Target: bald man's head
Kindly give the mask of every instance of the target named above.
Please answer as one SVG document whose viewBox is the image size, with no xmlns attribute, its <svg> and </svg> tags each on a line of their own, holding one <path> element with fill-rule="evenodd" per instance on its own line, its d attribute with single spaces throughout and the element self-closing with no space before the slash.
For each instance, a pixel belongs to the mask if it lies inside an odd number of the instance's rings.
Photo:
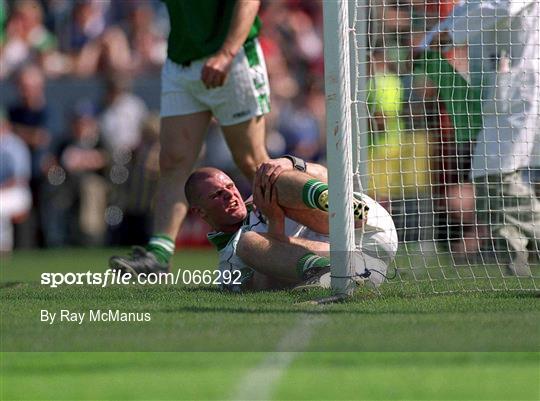
<svg viewBox="0 0 540 401">
<path fill-rule="evenodd" d="M 203 190 L 202 186 L 200 184 L 209 178 L 214 177 L 220 174 L 225 174 L 221 170 L 211 167 L 205 167 L 194 170 L 188 178 L 185 184 L 184 189 L 186 198 L 190 207 L 197 206 L 200 204 L 200 201 Z"/>
<path fill-rule="evenodd" d="M 191 174 L 186 182 L 184 190 L 187 200 L 192 211 L 202 218 L 216 231 L 233 232 L 239 229 L 243 221 L 247 215 L 247 210 L 241 195 L 230 177 L 220 170 L 214 168 L 204 167 L 196 170 Z"/>
</svg>

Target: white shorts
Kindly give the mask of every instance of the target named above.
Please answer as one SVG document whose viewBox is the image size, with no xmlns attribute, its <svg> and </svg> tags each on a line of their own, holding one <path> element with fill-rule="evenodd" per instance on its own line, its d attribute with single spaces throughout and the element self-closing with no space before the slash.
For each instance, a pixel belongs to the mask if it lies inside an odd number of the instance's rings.
<svg viewBox="0 0 540 401">
<path fill-rule="evenodd" d="M 390 263 L 394 260 L 398 247 L 398 242 L 397 231 L 391 215 L 384 207 L 367 195 L 361 194 L 362 199 L 369 207 L 368 217 L 363 227 L 355 230 L 356 253 L 353 256 L 353 263 L 357 274 L 361 274 L 369 269 L 370 273 L 367 281 L 377 287 L 385 280 Z"/>
<path fill-rule="evenodd" d="M 356 275 L 364 274 L 367 270 L 371 273 L 366 281 L 377 288 L 384 281 L 387 273 L 388 267 L 395 257 L 398 246 L 397 232 L 391 216 L 383 207 L 367 195 L 362 194 L 363 199 L 369 207 L 368 218 L 364 227 L 355 230 L 356 249 L 353 255 L 353 262 Z M 240 259 L 236 253 L 237 245 L 242 233 L 249 231 L 266 233 L 268 227 L 256 212 L 251 212 L 249 223 L 242 227 L 219 253 L 219 271 L 239 272 L 241 285 L 223 286 L 234 291 L 241 290 L 242 285 L 248 282 L 252 277 L 254 270 Z M 329 243 L 329 236 L 312 231 L 307 227 L 293 220 L 285 218 L 285 234 L 290 237 L 300 238 Z"/>
<path fill-rule="evenodd" d="M 185 66 L 179 65 L 167 59 L 162 69 L 161 78 L 161 117 L 185 115 L 210 110 L 219 121 L 220 125 L 226 126 L 238 124 L 267 113 L 270 111 L 270 91 L 266 67 L 263 54 L 257 38 L 245 43 L 234 60 L 224 85 L 220 87 L 209 89 L 205 87 L 201 79 L 201 72 L 207 58 L 196 60 Z"/>
</svg>

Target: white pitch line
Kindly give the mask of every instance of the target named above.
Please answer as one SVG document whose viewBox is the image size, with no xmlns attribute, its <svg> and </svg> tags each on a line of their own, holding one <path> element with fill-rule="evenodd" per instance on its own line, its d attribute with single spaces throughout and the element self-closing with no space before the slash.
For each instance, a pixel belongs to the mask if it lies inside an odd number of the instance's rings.
<svg viewBox="0 0 540 401">
<path fill-rule="evenodd" d="M 321 316 L 304 314 L 298 321 L 285 335 L 279 342 L 275 352 L 271 352 L 256 366 L 252 369 L 240 380 L 233 393 L 232 400 L 268 400 L 272 398 L 272 394 L 276 385 L 283 374 L 296 357 L 306 348 L 310 341 L 314 328 L 322 323 L 325 319 Z M 294 352 L 286 351 L 292 349 L 297 350 Z"/>
</svg>

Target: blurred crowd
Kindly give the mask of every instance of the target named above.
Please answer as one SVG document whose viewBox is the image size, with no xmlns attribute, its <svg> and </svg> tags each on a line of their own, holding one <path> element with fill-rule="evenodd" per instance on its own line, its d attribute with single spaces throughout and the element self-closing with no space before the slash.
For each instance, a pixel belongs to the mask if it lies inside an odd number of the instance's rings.
<svg viewBox="0 0 540 401">
<path fill-rule="evenodd" d="M 123 245 L 144 243 L 151 232 L 152 198 L 159 172 L 158 107 L 150 98 L 159 92 L 159 83 L 145 92 L 148 96 L 134 94 L 133 85 L 152 78 L 155 83 L 166 54 L 168 23 L 165 7 L 159 0 L 0 0 L 0 85 L 14 89 L 12 98 L 0 97 L 0 125 L 2 164 L 0 188 L 3 200 L 16 188 L 13 204 L 19 206 L 9 214 L 2 208 L 2 230 L 13 230 L 15 247 L 55 247 L 69 245 Z M 411 0 L 372 0 L 369 15 L 369 73 L 370 149 L 369 192 L 391 210 L 398 223 L 402 240 L 454 238 L 457 252 L 474 251 L 475 244 L 462 238 L 476 238 L 472 187 L 465 183 L 466 160 L 458 156 L 471 141 L 460 143 L 444 104 L 438 100 L 434 84 L 414 71 L 410 52 L 426 31 L 452 10 L 452 0 L 425 1 Z M 309 0 L 264 0 L 259 14 L 264 24 L 260 38 L 270 77 L 272 110 L 267 120 L 267 144 L 271 157 L 289 153 L 310 161 L 325 162 L 325 116 L 322 2 Z M 222 168 L 241 181 L 216 123 L 210 129 L 200 163 Z M 205 244 L 206 227 L 188 216 L 178 241 L 188 244 Z M 457 71 L 467 75 L 466 50 L 449 52 L 445 55 Z M 76 99 L 58 109 L 63 90 L 77 93 Z M 98 95 L 89 96 L 81 82 L 99 86 Z M 13 241 L 1 240 L 1 251 L 10 251 Z M 245 195 L 250 191 L 248 182 L 239 184 Z M 54 98 L 47 90 L 55 82 Z"/>
<path fill-rule="evenodd" d="M 31 60 L 39 66 L 47 78 L 54 78 L 69 74 L 83 78 L 99 73 L 111 72 L 137 74 L 146 71 L 157 71 L 166 57 L 166 44 L 167 16 L 163 14 L 158 1 L 148 0 L 113 1 L 33 0 L 1 0 L 0 5 L 0 22 L 3 26 L 1 41 L 2 45 L 2 67 L 0 78 L 7 78 L 17 71 L 21 66 Z"/>
</svg>

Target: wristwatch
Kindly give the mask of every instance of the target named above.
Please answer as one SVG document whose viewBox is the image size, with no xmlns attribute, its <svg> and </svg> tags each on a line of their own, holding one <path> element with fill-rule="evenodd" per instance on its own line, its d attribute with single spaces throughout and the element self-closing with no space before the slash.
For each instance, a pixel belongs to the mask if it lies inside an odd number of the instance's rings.
<svg viewBox="0 0 540 401">
<path fill-rule="evenodd" d="M 293 165 L 293 168 L 299 171 L 306 172 L 307 167 L 306 163 L 303 159 L 290 155 L 286 154 L 288 155 L 283 155 L 282 158 L 285 158 L 291 161 Z"/>
</svg>

